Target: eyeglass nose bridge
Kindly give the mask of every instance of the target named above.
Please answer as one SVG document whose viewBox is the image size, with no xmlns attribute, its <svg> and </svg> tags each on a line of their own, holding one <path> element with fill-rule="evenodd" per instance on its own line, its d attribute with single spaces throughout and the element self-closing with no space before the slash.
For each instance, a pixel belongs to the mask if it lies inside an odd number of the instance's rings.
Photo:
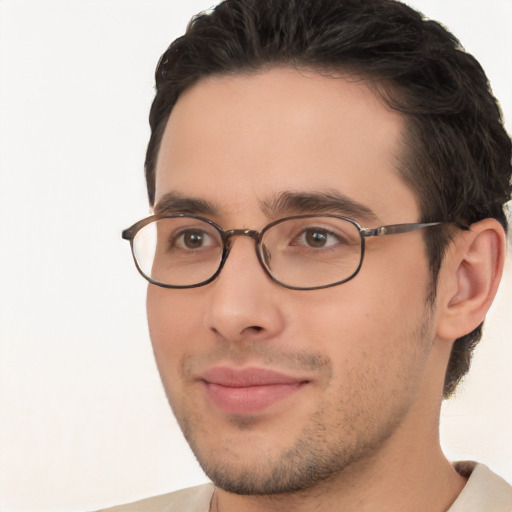
<svg viewBox="0 0 512 512">
<path fill-rule="evenodd" d="M 266 246 L 261 246 L 261 241 L 262 233 L 251 229 L 230 229 L 232 230 L 223 231 L 222 235 L 224 244 L 224 249 L 221 263 L 216 275 L 219 274 L 224 265 L 232 247 L 231 237 L 240 236 L 245 236 L 253 239 L 256 243 L 255 247 L 258 260 L 260 264 L 271 279 L 275 281 L 275 279 L 270 272 L 268 267 L 271 257 L 271 255 Z"/>
<path fill-rule="evenodd" d="M 258 243 L 260 239 L 260 234 L 258 231 L 250 229 L 231 229 L 233 230 L 224 231 L 223 236 L 224 234 L 224 240 L 226 244 L 230 238 L 236 236 L 246 236 L 252 238 Z"/>
<path fill-rule="evenodd" d="M 222 232 L 224 248 L 222 262 L 222 267 L 229 254 L 232 247 L 231 239 L 236 236 L 245 236 L 253 239 L 256 243 L 256 250 L 259 259 L 259 254 L 258 247 L 261 239 L 261 235 L 258 231 L 250 229 L 233 229 Z"/>
</svg>

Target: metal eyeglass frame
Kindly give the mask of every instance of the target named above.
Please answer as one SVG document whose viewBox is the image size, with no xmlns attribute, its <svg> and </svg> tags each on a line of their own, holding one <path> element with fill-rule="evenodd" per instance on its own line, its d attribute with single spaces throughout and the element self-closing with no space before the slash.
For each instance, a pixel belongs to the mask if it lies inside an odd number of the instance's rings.
<svg viewBox="0 0 512 512">
<path fill-rule="evenodd" d="M 246 236 L 254 239 L 256 243 L 255 247 L 258 260 L 264 270 L 272 281 L 286 288 L 296 290 L 311 290 L 327 288 L 342 284 L 354 278 L 360 270 L 363 262 L 365 250 L 365 242 L 366 238 L 408 233 L 431 227 L 452 224 L 465 231 L 471 228 L 454 221 L 445 221 L 422 223 L 408 223 L 385 225 L 374 228 L 364 228 L 355 220 L 347 217 L 329 214 L 315 214 L 290 216 L 276 220 L 268 224 L 260 231 L 249 229 L 231 229 L 226 231 L 209 219 L 199 216 L 187 214 L 174 214 L 172 215 L 152 215 L 137 222 L 122 232 L 122 238 L 129 241 L 133 258 L 138 271 L 148 282 L 164 288 L 181 289 L 194 288 L 206 285 L 216 279 L 220 273 L 229 255 L 232 245 L 229 240 L 235 236 Z M 265 261 L 266 256 L 261 242 L 264 233 L 274 226 L 285 221 L 304 218 L 314 218 L 317 217 L 328 217 L 347 221 L 356 227 L 359 233 L 361 242 L 360 261 L 354 272 L 347 278 L 330 284 L 311 287 L 301 287 L 289 285 L 280 281 L 273 276 Z M 220 235 L 222 242 L 222 254 L 219 266 L 214 274 L 206 280 L 193 285 L 170 285 L 154 280 L 143 272 L 137 261 L 133 246 L 133 241 L 136 235 L 142 228 L 151 223 L 166 218 L 191 218 L 205 222 L 214 228 Z"/>
</svg>

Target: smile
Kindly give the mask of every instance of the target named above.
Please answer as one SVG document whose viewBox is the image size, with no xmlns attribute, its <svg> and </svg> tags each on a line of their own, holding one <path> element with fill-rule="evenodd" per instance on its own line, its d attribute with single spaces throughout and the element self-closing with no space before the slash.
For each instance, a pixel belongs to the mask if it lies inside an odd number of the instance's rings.
<svg viewBox="0 0 512 512">
<path fill-rule="evenodd" d="M 294 394 L 309 381 L 306 379 L 289 376 L 272 370 L 253 368 L 237 369 L 226 367 L 216 367 L 206 372 L 202 377 L 206 389 L 206 393 L 211 402 L 225 413 L 241 415 L 257 413 Z"/>
</svg>

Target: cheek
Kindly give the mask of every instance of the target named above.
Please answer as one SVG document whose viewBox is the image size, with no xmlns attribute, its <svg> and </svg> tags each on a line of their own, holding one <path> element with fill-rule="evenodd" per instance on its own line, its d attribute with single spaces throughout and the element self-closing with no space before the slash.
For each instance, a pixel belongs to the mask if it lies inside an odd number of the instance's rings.
<svg viewBox="0 0 512 512">
<path fill-rule="evenodd" d="M 149 332 L 157 364 L 163 379 L 167 380 L 178 373 L 175 370 L 181 363 L 191 345 L 193 337 L 189 334 L 198 328 L 199 309 L 186 301 L 187 293 L 182 290 L 165 289 L 149 284 L 147 294 L 147 311 Z"/>
<path fill-rule="evenodd" d="M 357 424 L 359 418 L 365 418 L 365 422 L 371 422 L 373 418 L 400 417 L 420 393 L 428 359 L 430 342 L 421 336 L 423 319 L 416 314 L 413 322 L 402 309 L 405 305 L 399 299 L 392 305 L 389 297 L 385 304 L 370 297 L 364 298 L 362 291 L 359 300 L 340 301 L 335 305 L 324 304 L 315 317 L 315 328 L 309 332 L 310 343 L 315 343 L 317 350 L 332 361 L 332 378 L 321 408 L 344 423 Z"/>
<path fill-rule="evenodd" d="M 382 265 L 378 272 L 362 271 L 355 279 L 340 286 L 311 293 L 306 304 L 296 303 L 294 309 L 295 324 L 301 326 L 295 334 L 298 339 L 305 337 L 322 352 L 329 356 L 338 369 L 339 373 L 350 371 L 374 371 L 384 376 L 393 377 L 393 372 L 400 370 L 401 360 L 409 356 L 414 359 L 418 356 L 417 352 L 424 343 L 423 336 L 425 324 L 428 320 L 425 301 L 428 282 L 428 271 L 416 265 L 405 265 L 401 270 Z"/>
</svg>

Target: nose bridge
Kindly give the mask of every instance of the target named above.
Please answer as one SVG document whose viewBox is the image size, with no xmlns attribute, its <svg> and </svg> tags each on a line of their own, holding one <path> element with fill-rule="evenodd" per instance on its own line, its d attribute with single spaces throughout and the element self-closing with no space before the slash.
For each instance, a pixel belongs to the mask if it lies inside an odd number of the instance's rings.
<svg viewBox="0 0 512 512">
<path fill-rule="evenodd" d="M 262 236 L 262 233 L 251 229 L 231 229 L 233 230 L 224 231 L 224 252 L 221 267 L 222 270 L 231 252 L 233 245 L 230 239 L 236 236 L 242 236 L 251 238 L 256 242 L 254 247 L 258 262 L 263 270 L 271 280 L 275 281 L 267 265 L 270 260 L 270 254 L 265 246 L 261 247 L 260 245 Z M 263 249 L 263 253 L 259 252 Z"/>
<path fill-rule="evenodd" d="M 250 229 L 233 229 L 224 232 L 225 241 L 228 242 L 232 237 L 239 236 L 246 236 L 254 239 L 257 243 L 259 242 L 260 234 L 258 231 Z"/>
<path fill-rule="evenodd" d="M 258 231 L 250 229 L 233 229 L 224 232 L 224 243 L 225 251 L 223 261 L 224 264 L 230 253 L 232 248 L 232 244 L 231 240 L 233 237 L 240 236 L 251 238 L 255 241 L 255 249 L 259 261 L 258 243 L 259 245 L 261 235 Z M 262 265 L 264 270 L 268 273 L 267 269 Z"/>
</svg>

